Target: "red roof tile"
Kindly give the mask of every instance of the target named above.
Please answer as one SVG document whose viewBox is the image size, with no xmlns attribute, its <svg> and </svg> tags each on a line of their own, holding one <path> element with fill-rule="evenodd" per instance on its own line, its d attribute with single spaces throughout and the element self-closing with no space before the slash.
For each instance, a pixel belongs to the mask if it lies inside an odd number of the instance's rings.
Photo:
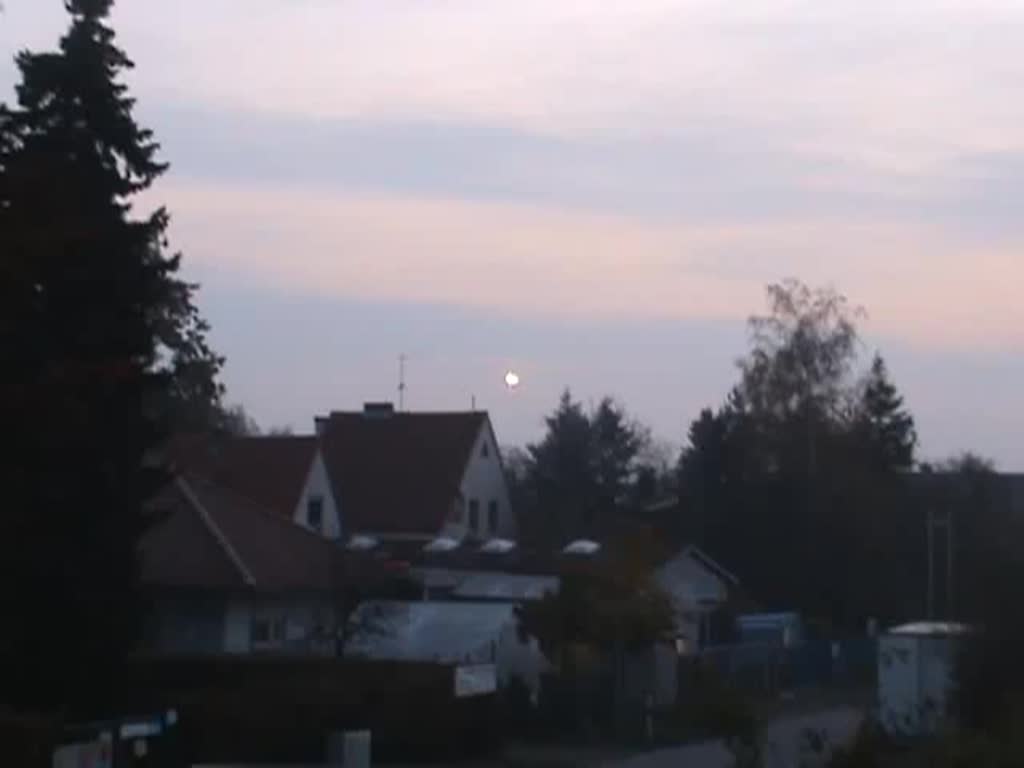
<svg viewBox="0 0 1024 768">
<path fill-rule="evenodd" d="M 221 437 L 206 435 L 181 435 L 171 441 L 168 452 L 170 461 L 176 470 L 197 474 L 231 490 L 261 507 L 272 511 L 290 519 L 294 513 L 316 455 L 318 438 L 311 436 L 285 436 Z"/>
<path fill-rule="evenodd" d="M 194 474 L 177 477 L 173 487 L 167 489 L 158 503 L 168 511 L 168 516 L 146 533 L 139 545 L 144 583 L 162 586 L 216 588 L 252 588 L 262 591 L 331 590 L 340 583 L 343 555 L 338 545 L 283 518 L 276 513 L 260 509 L 236 493 Z"/>
<path fill-rule="evenodd" d="M 142 583 L 169 587 L 193 587 L 230 589 L 246 587 L 246 583 L 242 573 L 202 517 L 189 501 L 176 482 L 171 482 L 152 504 L 164 517 L 144 533 L 138 547 Z"/>
<path fill-rule="evenodd" d="M 343 526 L 350 532 L 399 533 L 434 535 L 440 530 L 459 497 L 459 488 L 476 439 L 487 418 L 484 412 L 436 412 L 365 414 L 361 412 L 335 412 L 321 422 L 323 453 L 335 496 L 342 512 Z"/>
</svg>

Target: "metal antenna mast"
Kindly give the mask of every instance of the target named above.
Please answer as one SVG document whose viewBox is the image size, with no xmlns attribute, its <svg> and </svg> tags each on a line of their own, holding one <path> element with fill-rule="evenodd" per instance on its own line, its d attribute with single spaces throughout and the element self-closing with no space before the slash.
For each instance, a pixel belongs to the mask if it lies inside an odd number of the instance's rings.
<svg viewBox="0 0 1024 768">
<path fill-rule="evenodd" d="M 404 411 L 404 397 L 406 388 L 405 377 L 405 365 L 406 357 L 404 353 L 399 355 L 399 379 L 398 388 L 399 412 Z"/>
</svg>

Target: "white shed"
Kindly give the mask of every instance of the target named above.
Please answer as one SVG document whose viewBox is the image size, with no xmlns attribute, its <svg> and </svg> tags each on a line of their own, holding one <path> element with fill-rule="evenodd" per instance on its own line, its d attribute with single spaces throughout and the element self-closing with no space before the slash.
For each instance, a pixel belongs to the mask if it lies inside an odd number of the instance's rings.
<svg viewBox="0 0 1024 768">
<path fill-rule="evenodd" d="M 442 663 L 467 665 L 496 664 L 497 681 L 502 687 L 517 677 L 535 695 L 539 692 L 540 676 L 549 666 L 535 639 L 520 637 L 514 603 L 496 602 L 436 602 L 371 601 L 360 605 L 354 613 L 352 624 L 356 631 L 346 644 L 346 654 L 377 659 L 428 661 Z"/>
<path fill-rule="evenodd" d="M 971 633 L 971 627 L 962 624 L 941 622 L 917 622 L 894 627 L 882 634 L 879 640 L 878 669 L 879 715 L 883 728 L 893 735 L 913 735 L 935 731 L 946 715 L 953 684 L 957 654 L 964 637 Z"/>
</svg>

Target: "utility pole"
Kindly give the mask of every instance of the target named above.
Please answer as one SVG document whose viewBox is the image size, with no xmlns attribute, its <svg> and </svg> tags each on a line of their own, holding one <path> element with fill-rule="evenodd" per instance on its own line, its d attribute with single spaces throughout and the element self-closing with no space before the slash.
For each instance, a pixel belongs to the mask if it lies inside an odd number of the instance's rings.
<svg viewBox="0 0 1024 768">
<path fill-rule="evenodd" d="M 399 364 L 398 403 L 398 408 L 399 412 L 404 411 L 404 398 L 406 386 L 405 379 L 405 363 L 406 357 L 404 353 L 399 355 Z"/>
<path fill-rule="evenodd" d="M 953 563 L 954 549 L 954 540 L 953 509 L 947 509 L 945 525 L 947 545 L 946 550 L 946 588 L 947 592 L 946 609 L 947 616 L 950 621 L 954 619 Z"/>
<path fill-rule="evenodd" d="M 953 589 L 954 584 L 953 577 L 954 542 L 953 515 L 951 508 L 939 513 L 930 505 L 926 514 L 927 557 L 928 562 L 927 587 L 927 613 L 929 619 L 936 620 L 935 569 L 935 548 L 936 530 L 944 532 L 945 554 L 945 579 L 943 607 L 943 613 L 946 619 L 952 620 L 954 604 Z"/>
<path fill-rule="evenodd" d="M 935 616 L 934 605 L 935 607 L 934 592 L 934 534 L 933 519 L 934 511 L 930 505 L 926 512 L 927 565 L 927 580 L 926 611 L 928 620 L 934 620 Z"/>
</svg>

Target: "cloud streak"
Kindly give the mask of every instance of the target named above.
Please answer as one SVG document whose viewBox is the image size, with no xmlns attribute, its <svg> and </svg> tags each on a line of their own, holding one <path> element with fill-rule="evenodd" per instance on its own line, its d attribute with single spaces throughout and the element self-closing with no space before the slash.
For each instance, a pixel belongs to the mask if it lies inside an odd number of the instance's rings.
<svg viewBox="0 0 1024 768">
<path fill-rule="evenodd" d="M 140 62 L 139 84 L 160 97 L 317 118 L 434 119 L 500 122 L 530 131 L 566 136 L 671 134 L 699 122 L 732 119 L 760 129 L 789 129 L 795 146 L 815 155 L 857 156 L 880 167 L 918 171 L 942 160 L 952 151 L 994 151 L 1020 147 L 1022 110 L 1014 82 L 1024 67 L 1016 53 L 1024 10 L 1014 2 L 846 2 L 822 3 L 757 1 L 744 4 L 623 0 L 596 3 L 484 0 L 459 0 L 443 3 L 252 0 L 241 17 L 237 0 L 211 0 L 203 4 L 203 24 L 188 5 L 167 6 L 148 0 L 119 5 L 118 19 Z"/>
<path fill-rule="evenodd" d="M 1024 265 L 1017 250 L 952 241 L 932 229 L 867 221 L 798 219 L 746 224 L 700 224 L 588 213 L 545 206 L 338 194 L 272 187 L 182 183 L 166 185 L 159 192 L 175 211 L 174 236 L 205 279 L 259 281 L 296 293 L 454 304 L 560 317 L 677 318 L 741 318 L 761 305 L 763 283 L 783 275 L 796 274 L 811 282 L 836 284 L 869 309 L 871 330 L 929 345 L 991 346 L 1024 344 L 1024 312 L 1015 287 L 1024 284 Z"/>
</svg>

